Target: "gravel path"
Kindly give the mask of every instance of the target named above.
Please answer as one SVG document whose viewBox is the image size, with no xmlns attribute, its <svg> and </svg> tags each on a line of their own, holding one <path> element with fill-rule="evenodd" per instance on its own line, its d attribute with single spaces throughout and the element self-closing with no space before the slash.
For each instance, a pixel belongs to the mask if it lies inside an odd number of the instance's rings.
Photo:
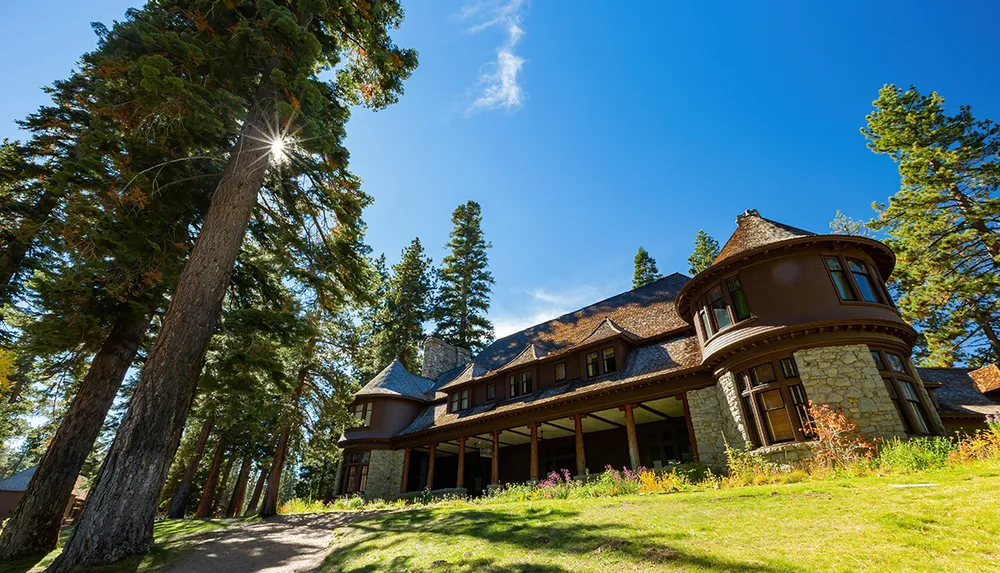
<svg viewBox="0 0 1000 573">
<path fill-rule="evenodd" d="M 318 569 L 328 552 L 335 528 L 373 515 L 353 513 L 325 513 L 321 514 L 277 516 L 263 521 L 231 525 L 225 529 L 208 533 L 198 537 L 187 546 L 179 560 L 167 569 L 167 573 L 248 573 L 252 572 L 285 573 L 313 571 Z"/>
</svg>

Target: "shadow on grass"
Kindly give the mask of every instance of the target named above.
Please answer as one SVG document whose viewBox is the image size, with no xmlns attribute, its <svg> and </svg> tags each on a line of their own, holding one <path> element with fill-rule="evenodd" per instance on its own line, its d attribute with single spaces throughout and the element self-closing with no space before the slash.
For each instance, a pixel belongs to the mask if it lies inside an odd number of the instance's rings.
<svg viewBox="0 0 1000 573">
<path fill-rule="evenodd" d="M 528 508 L 524 511 L 491 510 L 459 510 L 449 511 L 422 509 L 408 510 L 354 523 L 351 528 L 356 534 L 335 545 L 323 564 L 324 573 L 365 573 L 379 571 L 413 572 L 429 570 L 453 573 L 492 572 L 509 572 L 561 573 L 575 570 L 559 564 L 569 558 L 594 562 L 602 567 L 613 562 L 624 562 L 629 568 L 648 569 L 661 565 L 665 567 L 748 572 L 799 571 L 791 565 L 771 566 L 757 562 L 742 562 L 686 552 L 665 544 L 689 536 L 683 533 L 652 536 L 626 524 L 592 523 L 580 520 L 578 512 L 565 510 L 545 510 Z M 490 548 L 485 556 L 481 550 L 456 556 L 454 546 L 469 540 L 486 541 Z M 358 559 L 391 551 L 402 553 L 389 559 L 363 565 L 356 565 Z M 410 555 L 405 552 L 412 535 L 425 537 Z M 435 560 L 426 553 L 428 544 L 439 544 L 441 557 Z"/>
</svg>

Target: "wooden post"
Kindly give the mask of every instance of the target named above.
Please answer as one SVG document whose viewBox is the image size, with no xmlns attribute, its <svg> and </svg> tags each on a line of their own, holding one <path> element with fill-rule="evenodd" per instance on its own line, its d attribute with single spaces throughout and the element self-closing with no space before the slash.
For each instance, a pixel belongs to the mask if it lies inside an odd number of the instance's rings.
<svg viewBox="0 0 1000 573">
<path fill-rule="evenodd" d="M 538 461 L 538 424 L 533 422 L 530 426 L 530 438 L 531 442 L 530 451 L 530 480 L 537 482 L 539 478 Z"/>
<path fill-rule="evenodd" d="M 578 476 L 582 476 L 586 474 L 586 468 L 585 449 L 583 440 L 582 419 L 582 415 L 574 416 L 576 452 L 576 466 Z"/>
<path fill-rule="evenodd" d="M 403 469 L 401 481 L 401 493 L 405 494 L 408 490 L 408 478 L 410 466 L 411 454 L 411 448 L 405 448 L 404 453 L 403 465 Z"/>
<path fill-rule="evenodd" d="M 692 454 L 694 460 L 698 460 L 698 452 L 693 423 L 691 416 L 688 400 L 685 392 L 679 395 L 683 405 L 683 409 L 687 426 Z M 751 424 L 755 422 L 752 419 L 747 421 L 747 424 Z"/>
<path fill-rule="evenodd" d="M 639 455 L 633 410 L 633 404 L 625 404 L 624 409 L 630 461 L 632 471 L 637 471 L 639 464 Z"/>
<path fill-rule="evenodd" d="M 458 439 L 459 450 L 458 453 L 458 461 L 456 487 L 459 488 L 464 488 L 465 456 L 465 446 L 466 438 L 462 437 Z"/>
<path fill-rule="evenodd" d="M 433 490 L 433 485 L 434 469 L 436 450 L 436 443 L 431 443 L 430 447 L 428 467 L 427 483 L 426 488 L 432 490 Z"/>
<path fill-rule="evenodd" d="M 492 463 L 491 479 L 492 485 L 499 485 L 499 464 L 498 460 L 499 456 L 499 432 L 495 430 L 492 434 L 492 440 L 493 442 L 491 459 Z"/>
</svg>

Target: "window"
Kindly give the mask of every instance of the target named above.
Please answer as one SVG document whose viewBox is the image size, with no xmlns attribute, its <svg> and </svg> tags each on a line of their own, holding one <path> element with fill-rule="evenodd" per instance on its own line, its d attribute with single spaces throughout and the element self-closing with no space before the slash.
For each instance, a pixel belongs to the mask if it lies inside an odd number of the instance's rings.
<svg viewBox="0 0 1000 573">
<path fill-rule="evenodd" d="M 562 381 L 566 379 L 566 366 L 564 362 L 561 362 L 556 364 L 554 368 L 555 372 L 555 381 Z"/>
<path fill-rule="evenodd" d="M 750 317 L 750 312 L 746 297 L 741 284 L 739 278 L 734 276 L 727 280 L 727 284 L 733 303 L 733 311 L 737 322 L 744 320 Z"/>
<path fill-rule="evenodd" d="M 747 298 L 741 282 L 738 276 L 733 276 L 712 287 L 700 301 L 698 313 L 707 340 L 717 332 L 730 326 L 735 322 L 739 322 L 750 318 L 751 314 Z"/>
<path fill-rule="evenodd" d="M 486 385 L 486 400 L 492 400 L 496 398 L 495 391 L 495 383 L 490 383 Z"/>
<path fill-rule="evenodd" d="M 364 492 L 367 484 L 368 471 L 370 458 L 370 451 L 345 452 L 345 460 L 346 468 L 343 487 L 343 491 L 347 493 Z"/>
<path fill-rule="evenodd" d="M 591 352 L 586 354 L 587 373 L 588 377 L 594 377 L 600 375 L 599 368 L 599 361 L 598 363 L 599 356 L 597 352 Z"/>
<path fill-rule="evenodd" d="M 710 290 L 708 294 L 709 307 L 714 324 L 717 330 L 720 330 L 727 327 L 732 323 L 721 285 L 719 285 Z"/>
<path fill-rule="evenodd" d="M 471 393 L 470 389 L 465 389 L 458 392 L 453 392 L 450 396 L 450 412 L 456 412 L 468 409 L 470 405 L 470 397 Z"/>
<path fill-rule="evenodd" d="M 839 257 L 832 256 L 825 257 L 827 267 L 832 276 L 839 295 L 842 300 L 851 301 L 855 301 L 856 298 L 851 288 L 846 274 L 843 270 Z"/>
<path fill-rule="evenodd" d="M 617 371 L 614 346 L 602 350 L 604 369 L 605 374 L 613 373 Z"/>
<path fill-rule="evenodd" d="M 879 350 L 872 350 L 871 354 L 876 366 L 880 373 L 887 390 L 899 414 L 906 432 L 912 434 L 930 434 L 935 433 L 929 415 L 929 405 L 922 400 L 917 386 L 918 382 L 911 375 L 903 358 L 899 355 L 891 352 Z"/>
<path fill-rule="evenodd" d="M 808 401 L 793 358 L 786 357 L 759 364 L 735 375 L 742 398 L 741 402 L 745 412 L 746 424 L 753 446 L 766 446 L 778 443 L 805 440 L 809 425 Z"/>
<path fill-rule="evenodd" d="M 876 295 L 875 288 L 867 268 L 864 262 L 854 259 L 847 259 L 849 268 L 860 293 L 862 299 L 868 302 L 881 302 Z"/>
<path fill-rule="evenodd" d="M 371 427 L 372 407 L 372 402 L 362 402 L 354 405 L 354 414 L 361 424 L 362 427 Z"/>
<path fill-rule="evenodd" d="M 532 392 L 532 375 L 530 371 L 512 375 L 509 378 L 509 388 L 510 392 L 509 396 L 512 397 L 530 393 Z"/>
</svg>

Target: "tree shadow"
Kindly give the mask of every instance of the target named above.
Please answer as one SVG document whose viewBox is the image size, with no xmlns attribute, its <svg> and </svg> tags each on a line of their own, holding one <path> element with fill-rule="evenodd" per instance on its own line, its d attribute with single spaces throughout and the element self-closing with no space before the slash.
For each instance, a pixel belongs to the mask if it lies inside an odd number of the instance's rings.
<svg viewBox="0 0 1000 573">
<path fill-rule="evenodd" d="M 627 524 L 580 521 L 578 511 L 529 508 L 525 511 L 462 509 L 451 511 L 416 509 L 387 514 L 371 520 L 357 521 L 350 525 L 356 536 L 335 544 L 323 564 L 322 572 L 357 573 L 380 571 L 413 572 L 431 570 L 452 573 L 493 572 L 522 572 L 561 573 L 575 570 L 556 563 L 567 558 L 586 561 L 594 560 L 595 565 L 623 561 L 629 569 L 650 570 L 659 568 L 720 570 L 738 573 L 792 571 L 802 570 L 788 564 L 773 565 L 737 561 L 701 554 L 695 554 L 667 544 L 690 536 L 680 532 L 653 535 L 641 532 Z M 403 554 L 375 563 L 357 566 L 353 564 L 360 556 L 399 551 L 399 546 L 407 543 L 408 534 L 427 536 L 427 542 L 414 547 L 414 554 Z M 470 540 L 486 541 L 491 549 L 486 556 L 479 550 L 456 557 L 449 547 Z M 442 558 L 428 562 L 431 556 L 417 552 L 441 544 Z M 546 563 L 532 563 L 532 554 L 544 553 Z"/>
</svg>

